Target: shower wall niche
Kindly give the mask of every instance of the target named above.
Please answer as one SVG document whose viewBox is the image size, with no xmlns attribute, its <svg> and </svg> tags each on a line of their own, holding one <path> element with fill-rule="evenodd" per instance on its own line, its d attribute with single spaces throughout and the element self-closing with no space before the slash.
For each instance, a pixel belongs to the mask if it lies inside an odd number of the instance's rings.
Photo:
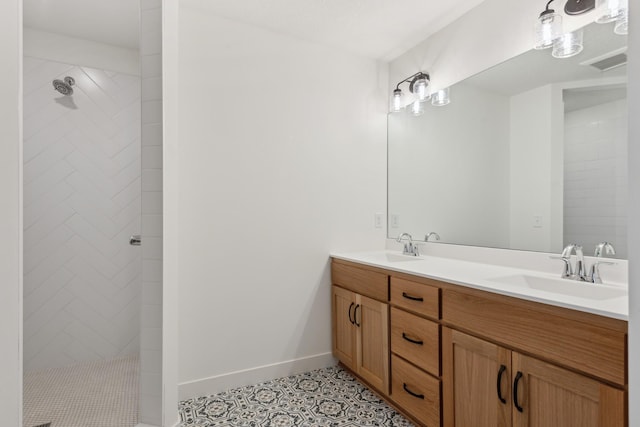
<svg viewBox="0 0 640 427">
<path fill-rule="evenodd" d="M 140 77 L 117 72 L 67 64 L 33 57 L 24 57 L 24 370 L 31 371 L 71 365 L 84 362 L 110 359 L 139 354 L 140 344 L 141 248 L 128 245 L 129 235 L 140 234 L 141 202 Z M 75 80 L 73 96 L 65 96 L 55 91 L 52 84 L 53 79 L 63 80 L 68 76 Z"/>
</svg>

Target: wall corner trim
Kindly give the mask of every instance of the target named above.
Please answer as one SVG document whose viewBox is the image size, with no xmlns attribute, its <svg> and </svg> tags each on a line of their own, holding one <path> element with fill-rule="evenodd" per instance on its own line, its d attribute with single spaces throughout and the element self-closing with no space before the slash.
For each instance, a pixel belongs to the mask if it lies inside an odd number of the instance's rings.
<svg viewBox="0 0 640 427">
<path fill-rule="evenodd" d="M 186 382 L 178 384 L 178 395 L 180 401 L 199 396 L 206 396 L 219 393 L 234 388 L 257 384 L 261 382 L 323 368 L 333 366 L 336 362 L 331 353 L 329 352 L 315 355 L 237 371 L 219 375 Z"/>
</svg>

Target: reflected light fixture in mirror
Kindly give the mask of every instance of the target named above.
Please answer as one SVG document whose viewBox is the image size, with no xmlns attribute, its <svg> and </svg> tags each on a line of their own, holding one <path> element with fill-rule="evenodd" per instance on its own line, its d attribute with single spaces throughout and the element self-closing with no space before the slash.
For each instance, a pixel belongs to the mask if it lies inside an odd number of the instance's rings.
<svg viewBox="0 0 640 427">
<path fill-rule="evenodd" d="M 596 22 L 601 24 L 615 21 L 621 18 L 628 13 L 628 0 L 597 0 L 596 6 L 598 13 L 598 17 L 596 18 Z"/>
<path fill-rule="evenodd" d="M 583 41 L 584 31 L 581 29 L 570 33 L 566 33 L 554 42 L 552 54 L 553 57 L 562 59 L 571 57 L 577 55 L 582 52 L 584 48 Z"/>
<path fill-rule="evenodd" d="M 424 103 L 422 102 L 418 99 L 416 99 L 411 105 L 411 111 L 412 115 L 416 116 L 420 116 L 424 114 L 425 110 L 424 107 Z"/>
<path fill-rule="evenodd" d="M 447 86 L 447 88 L 439 90 L 433 94 L 432 95 L 431 102 L 433 106 L 444 106 L 449 104 L 450 102 L 450 90 Z"/>
<path fill-rule="evenodd" d="M 535 49 L 541 50 L 549 48 L 553 46 L 555 40 L 562 36 L 563 29 L 562 24 L 562 17 L 560 14 L 556 13 L 554 9 L 550 9 L 550 5 L 555 0 L 550 0 L 547 4 L 545 9 L 539 16 L 536 22 L 535 29 Z"/>
<path fill-rule="evenodd" d="M 628 33 L 628 13 L 627 11 L 624 15 L 617 20 L 614 29 L 615 34 L 622 35 L 627 35 Z"/>
</svg>

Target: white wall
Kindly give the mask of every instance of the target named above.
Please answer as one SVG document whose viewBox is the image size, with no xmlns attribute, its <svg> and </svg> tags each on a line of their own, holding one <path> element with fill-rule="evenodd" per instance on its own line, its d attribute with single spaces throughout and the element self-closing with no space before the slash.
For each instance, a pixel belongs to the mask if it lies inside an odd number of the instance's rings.
<svg viewBox="0 0 640 427">
<path fill-rule="evenodd" d="M 162 7 L 160 1 L 150 1 L 140 0 L 141 15 L 140 19 L 141 39 L 140 48 L 142 87 L 142 268 L 140 380 L 139 420 L 143 423 L 158 426 L 162 424 L 162 304 L 162 202 L 162 63 L 161 49 L 162 45 Z"/>
<path fill-rule="evenodd" d="M 5 426 L 22 426 L 22 357 L 21 353 L 22 329 L 22 235 L 21 166 L 22 162 L 21 135 L 22 120 L 21 115 L 22 98 L 21 79 L 21 2 L 16 0 L 3 2 L 3 12 L 0 16 L 0 55 L 3 59 L 0 63 L 0 80 L 6 84 L 0 85 L 0 235 L 0 314 L 0 338 L 2 342 L 0 358 L 0 418 Z"/>
<path fill-rule="evenodd" d="M 140 75 L 140 56 L 138 50 L 124 48 L 88 40 L 76 38 L 26 27 L 24 27 L 24 55 L 34 57 L 72 64 L 78 64 L 95 68 L 104 69 L 134 75 Z"/>
<path fill-rule="evenodd" d="M 140 77 L 30 57 L 24 57 L 24 350 L 25 370 L 39 370 L 138 354 L 139 347 L 140 248 L 130 246 L 127 239 L 140 231 Z M 51 80 L 72 76 L 76 81 L 73 97 L 65 97 L 53 90 Z"/>
<path fill-rule="evenodd" d="M 509 248 L 533 251 L 556 252 L 562 250 L 562 174 L 563 168 L 562 145 L 562 131 L 564 113 L 561 92 L 552 85 L 548 85 L 515 95 L 510 98 L 510 195 L 510 241 Z M 533 218 L 540 217 L 539 225 Z"/>
<path fill-rule="evenodd" d="M 566 113 L 564 150 L 565 163 L 564 186 L 564 243 L 580 242 L 587 254 L 593 254 L 596 244 L 609 240 L 615 247 L 617 257 L 627 259 L 628 152 L 628 102 L 624 99 Z"/>
<path fill-rule="evenodd" d="M 165 156 L 167 175 L 179 168 L 179 194 L 172 187 L 165 192 L 165 205 L 177 210 L 177 217 L 166 218 L 165 230 L 174 238 L 165 241 L 165 267 L 179 287 L 179 380 L 186 395 L 195 390 L 200 381 L 210 391 L 275 374 L 273 368 L 240 374 L 219 382 L 221 375 L 289 361 L 276 375 L 331 363 L 329 251 L 383 248 L 385 229 L 374 229 L 374 212 L 385 212 L 386 93 L 386 67 L 371 60 L 213 16 L 205 10 L 193 8 L 191 1 L 180 2 L 179 130 L 176 140 L 168 139 L 164 146 L 178 150 L 177 157 Z M 168 105 L 165 110 L 174 113 L 176 106 Z"/>
<path fill-rule="evenodd" d="M 389 115 L 388 123 L 389 145 L 389 163 L 388 192 L 389 217 L 397 216 L 398 220 L 389 220 L 389 236 L 394 237 L 408 231 L 415 240 L 422 240 L 428 232 L 438 232 L 442 242 L 464 244 L 471 242 L 478 245 L 493 247 L 509 247 L 509 98 L 468 84 L 459 84 L 451 92 L 451 104 L 441 107 L 435 107 L 427 103 L 424 116 L 415 117 L 406 111 Z M 461 124 L 459 117 L 466 117 L 465 123 Z"/>
<path fill-rule="evenodd" d="M 640 359 L 640 223 L 637 219 L 640 215 L 640 120 L 629 120 L 629 205 L 628 218 L 634 218 L 635 220 L 628 221 L 628 239 L 630 287 L 630 319 L 628 344 L 629 342 L 629 361 L 636 361 Z M 640 5 L 636 2 L 630 2 L 629 70 L 629 76 L 640 76 Z M 636 404 L 640 399 L 640 365 L 636 363 L 629 363 L 629 426 L 635 426 L 640 425 L 640 405 Z M 628 84 L 629 118 L 640 118 L 640 83 L 639 79 L 631 78 Z"/>
</svg>

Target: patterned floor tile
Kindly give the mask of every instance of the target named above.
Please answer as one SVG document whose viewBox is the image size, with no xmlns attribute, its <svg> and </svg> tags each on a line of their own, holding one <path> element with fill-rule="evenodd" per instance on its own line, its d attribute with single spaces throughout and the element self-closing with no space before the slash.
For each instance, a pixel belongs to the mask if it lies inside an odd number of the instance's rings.
<svg viewBox="0 0 640 427">
<path fill-rule="evenodd" d="M 259 384 L 231 390 L 211 396 L 194 398 L 180 402 L 179 408 L 181 420 L 180 427 L 287 427 L 291 426 L 312 427 L 348 427 L 371 426 L 410 427 L 414 425 L 383 401 L 346 371 L 337 366 L 297 375 L 278 379 Z"/>
</svg>

